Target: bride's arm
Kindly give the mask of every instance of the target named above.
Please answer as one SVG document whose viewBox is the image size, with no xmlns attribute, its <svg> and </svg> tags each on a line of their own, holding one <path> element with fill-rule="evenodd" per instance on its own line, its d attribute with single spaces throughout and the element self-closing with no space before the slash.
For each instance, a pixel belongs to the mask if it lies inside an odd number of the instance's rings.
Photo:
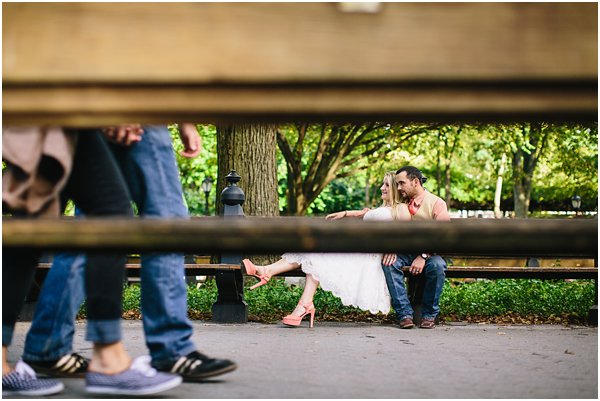
<svg viewBox="0 0 600 401">
<path fill-rule="evenodd" d="M 361 218 L 371 209 L 367 208 L 365 208 L 361 210 L 348 210 L 337 212 L 327 215 L 325 219 L 328 220 L 334 220 L 341 219 L 347 217 L 357 217 Z"/>
</svg>

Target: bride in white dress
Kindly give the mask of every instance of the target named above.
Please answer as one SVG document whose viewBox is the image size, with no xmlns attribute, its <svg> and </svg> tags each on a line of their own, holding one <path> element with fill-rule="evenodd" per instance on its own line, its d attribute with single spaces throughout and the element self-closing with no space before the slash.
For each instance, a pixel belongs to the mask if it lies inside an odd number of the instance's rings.
<svg viewBox="0 0 600 401">
<path fill-rule="evenodd" d="M 260 266 L 255 265 L 248 259 L 243 260 L 247 274 L 256 276 L 260 281 L 250 288 L 254 289 L 267 283 L 272 276 L 300 267 L 306 275 L 305 288 L 297 306 L 291 314 L 283 318 L 282 323 L 292 326 L 299 326 L 305 316 L 310 315 L 310 327 L 313 327 L 315 311 L 313 297 L 319 285 L 324 289 L 339 297 L 344 305 L 351 305 L 375 314 L 379 312 L 386 314 L 390 311 L 390 297 L 381 263 L 383 254 L 345 253 L 285 253 L 280 260 L 270 265 Z M 358 211 L 343 211 L 327 215 L 325 219 L 334 220 L 349 217 L 361 217 L 365 220 L 375 221 L 410 220 L 410 215 L 406 204 L 401 202 L 393 171 L 385 174 L 381 188 L 382 206 L 375 209 L 365 209 Z"/>
</svg>

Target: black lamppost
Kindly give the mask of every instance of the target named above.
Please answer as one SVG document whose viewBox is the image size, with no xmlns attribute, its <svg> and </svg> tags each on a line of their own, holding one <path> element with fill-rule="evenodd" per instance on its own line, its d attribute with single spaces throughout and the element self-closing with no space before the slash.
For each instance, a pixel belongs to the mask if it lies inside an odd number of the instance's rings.
<svg viewBox="0 0 600 401">
<path fill-rule="evenodd" d="M 203 181 L 201 185 L 201 189 L 205 194 L 205 215 L 209 215 L 209 194 L 212 188 L 213 183 L 213 179 L 209 177 L 206 177 Z"/>
<path fill-rule="evenodd" d="M 574 195 L 571 199 L 571 205 L 575 212 L 575 216 L 577 216 L 581 208 L 581 197 L 578 195 Z"/>
</svg>

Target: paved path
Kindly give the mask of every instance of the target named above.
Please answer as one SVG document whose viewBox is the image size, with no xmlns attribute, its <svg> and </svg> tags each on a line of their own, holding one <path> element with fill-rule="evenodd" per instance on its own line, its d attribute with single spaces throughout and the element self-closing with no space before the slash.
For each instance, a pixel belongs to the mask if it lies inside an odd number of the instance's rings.
<svg viewBox="0 0 600 401">
<path fill-rule="evenodd" d="M 233 359 L 239 364 L 239 369 L 216 380 L 199 383 L 186 383 L 164 394 L 165 398 L 471 398 L 598 398 L 598 328 L 551 326 L 443 325 L 431 330 L 401 330 L 389 325 L 378 325 L 316 322 L 315 328 L 289 328 L 276 324 L 257 324 L 223 325 L 195 321 L 195 343 L 208 354 Z M 141 321 L 123 321 L 124 340 L 130 353 L 134 356 L 145 354 Z M 86 398 L 82 380 L 65 380 L 66 392 L 50 398 Z M 14 345 L 9 352 L 9 360 L 15 361 L 22 351 L 23 339 L 29 323 L 18 323 Z M 91 345 L 84 341 L 85 323 L 78 323 L 74 348 L 89 357 Z"/>
</svg>

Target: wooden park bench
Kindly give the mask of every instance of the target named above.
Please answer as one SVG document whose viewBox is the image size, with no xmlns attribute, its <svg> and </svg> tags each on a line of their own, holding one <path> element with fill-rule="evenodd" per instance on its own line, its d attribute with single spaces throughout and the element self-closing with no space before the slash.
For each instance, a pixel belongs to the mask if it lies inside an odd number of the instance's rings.
<svg viewBox="0 0 600 401">
<path fill-rule="evenodd" d="M 597 286 L 598 274 L 597 259 L 585 259 L 568 257 L 544 259 L 532 258 L 513 258 L 503 255 L 494 257 L 446 257 L 450 262 L 460 264 L 449 266 L 446 272 L 446 278 L 467 279 L 538 279 L 542 280 L 563 279 L 575 279 L 594 280 L 597 300 Z M 406 265 L 403 270 L 407 279 L 407 289 L 415 314 L 414 318 L 418 325 L 420 319 L 421 302 L 424 281 L 417 276 L 411 276 Z M 218 265 L 186 263 L 185 267 L 186 275 L 195 276 L 214 276 L 218 269 L 240 269 L 246 274 L 242 265 Z M 588 312 L 588 323 L 597 325 L 597 305 Z M 280 277 L 305 277 L 304 273 L 300 268 L 283 274 Z M 129 265 L 132 272 L 139 269 L 140 265 Z"/>
<path fill-rule="evenodd" d="M 588 259 L 589 263 L 585 266 L 559 266 L 531 267 L 479 265 L 475 266 L 471 265 L 449 266 L 446 274 L 446 278 L 485 278 L 489 279 L 508 278 L 565 279 L 597 279 L 598 271 L 592 259 Z M 185 272 L 185 277 L 204 276 L 215 276 L 218 271 L 240 271 L 246 275 L 242 264 L 204 263 L 197 263 L 190 260 L 194 258 L 194 255 L 186 255 Z M 140 274 L 141 264 L 137 257 L 130 257 L 126 266 L 127 278 L 138 278 Z M 306 276 L 300 268 L 292 271 L 283 273 L 280 277 L 302 277 Z M 38 268 L 42 270 L 43 274 L 53 265 L 48 261 L 38 263 Z M 492 259 L 513 261 L 515 259 L 504 256 L 502 258 L 498 257 Z M 408 274 L 408 267 L 404 267 L 404 271 Z M 203 259 L 210 259 L 210 257 L 203 257 Z"/>
<path fill-rule="evenodd" d="M 555 266 L 557 259 L 542 259 L 542 266 L 532 267 L 526 265 L 530 258 L 510 258 L 505 256 L 498 257 L 486 257 L 470 258 L 458 257 L 446 258 L 462 265 L 450 265 L 446 272 L 446 278 L 520 279 L 578 279 L 593 280 L 596 287 L 596 300 L 598 273 L 597 260 L 587 259 L 560 258 L 560 266 Z M 207 256 L 201 257 L 194 255 L 186 255 L 185 274 L 189 282 L 193 282 L 196 276 L 215 276 L 220 272 L 231 272 L 238 271 L 245 274 L 242 264 L 215 264 L 207 263 L 211 258 Z M 419 321 L 420 299 L 422 295 L 422 281 L 408 274 L 408 267 L 403 268 L 408 281 L 407 287 L 411 301 L 416 312 L 415 320 Z M 47 261 L 39 263 L 34 286 L 28 297 L 28 302 L 35 302 L 40 288 L 51 264 Z M 140 275 L 141 264 L 139 258 L 133 257 L 128 260 L 126 270 L 129 281 L 137 281 Z M 283 274 L 279 277 L 302 277 L 306 276 L 300 268 Z M 597 324 L 597 306 L 589 312 L 588 319 L 589 324 Z M 199 258 L 202 263 L 197 264 Z M 243 298 L 243 292 L 239 295 Z M 519 267 L 514 265 L 520 263 Z"/>
</svg>

